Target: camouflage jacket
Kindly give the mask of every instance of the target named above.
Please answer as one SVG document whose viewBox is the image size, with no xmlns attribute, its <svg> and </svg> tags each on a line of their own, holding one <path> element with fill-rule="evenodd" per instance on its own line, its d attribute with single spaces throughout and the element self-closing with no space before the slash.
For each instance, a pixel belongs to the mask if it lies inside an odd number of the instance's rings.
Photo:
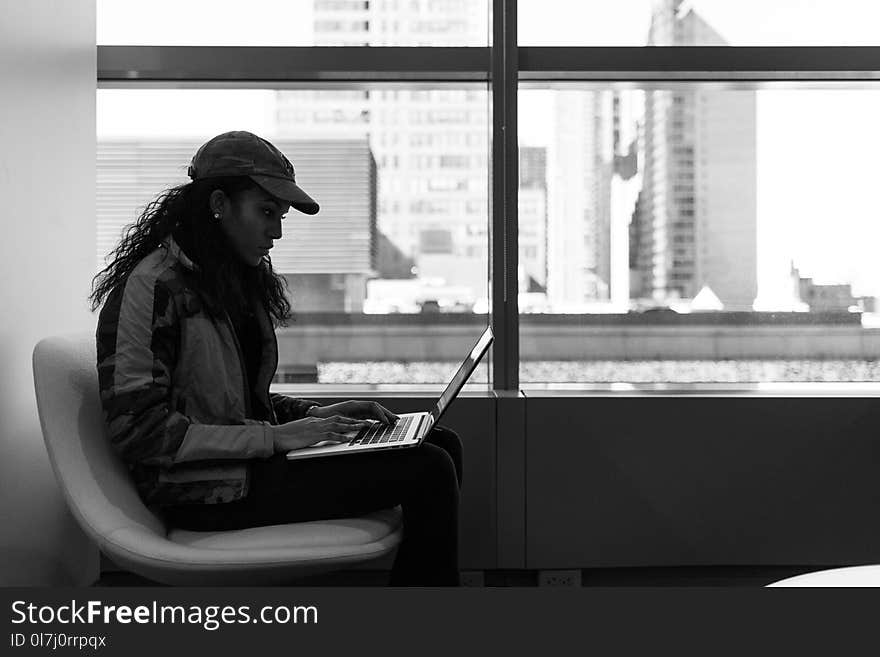
<svg viewBox="0 0 880 657">
<path fill-rule="evenodd" d="M 97 365 L 104 418 L 110 441 L 130 469 L 142 498 L 147 504 L 220 503 L 237 500 L 247 496 L 250 460 L 273 455 L 272 425 L 302 418 L 314 402 L 268 393 L 277 365 L 277 341 L 268 313 L 255 307 L 262 340 L 261 360 L 256 381 L 248 382 L 241 350 L 230 319 L 214 320 L 208 313 L 194 273 L 195 266 L 171 237 L 138 264 L 124 284 L 109 294 L 100 313 L 97 331 Z M 261 408 L 252 410 L 251 389 Z"/>
</svg>

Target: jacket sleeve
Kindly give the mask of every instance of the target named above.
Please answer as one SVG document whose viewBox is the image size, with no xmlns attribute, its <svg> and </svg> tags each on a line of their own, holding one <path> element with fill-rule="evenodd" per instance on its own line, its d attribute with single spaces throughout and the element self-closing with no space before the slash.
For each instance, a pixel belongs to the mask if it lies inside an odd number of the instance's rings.
<svg viewBox="0 0 880 657">
<path fill-rule="evenodd" d="M 171 407 L 172 374 L 179 355 L 180 321 L 168 283 L 133 272 L 123 288 L 110 295 L 100 314 L 97 333 L 97 365 L 104 418 L 112 445 L 126 463 L 168 468 L 180 463 L 211 459 L 245 459 L 272 456 L 274 449 L 271 423 L 253 420 L 239 425 L 213 425 L 201 424 Z"/>
<path fill-rule="evenodd" d="M 317 402 L 310 400 L 293 398 L 283 394 L 277 393 L 270 393 L 270 399 L 273 407 L 280 424 L 304 418 L 307 412 L 311 407 L 319 405 Z"/>
</svg>

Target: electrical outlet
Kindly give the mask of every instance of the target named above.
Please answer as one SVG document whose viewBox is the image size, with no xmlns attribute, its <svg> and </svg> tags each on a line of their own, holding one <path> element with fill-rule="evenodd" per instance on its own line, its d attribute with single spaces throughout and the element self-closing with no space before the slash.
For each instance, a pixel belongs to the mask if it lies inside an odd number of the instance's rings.
<svg viewBox="0 0 880 657">
<path fill-rule="evenodd" d="M 543 570 L 539 571 L 538 586 L 554 586 L 577 587 L 581 587 L 581 570 Z"/>
<path fill-rule="evenodd" d="M 485 580 L 484 573 L 481 569 L 476 571 L 462 571 L 460 574 L 460 584 L 464 587 L 485 587 Z"/>
</svg>

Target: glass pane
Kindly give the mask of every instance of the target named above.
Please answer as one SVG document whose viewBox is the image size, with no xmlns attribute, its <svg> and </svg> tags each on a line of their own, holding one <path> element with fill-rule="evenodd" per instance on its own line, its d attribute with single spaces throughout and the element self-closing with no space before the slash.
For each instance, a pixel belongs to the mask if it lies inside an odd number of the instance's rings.
<svg viewBox="0 0 880 657">
<path fill-rule="evenodd" d="M 289 281 L 296 321 L 278 330 L 280 354 L 278 382 L 379 383 L 446 383 L 488 321 L 488 95 L 485 85 L 409 89 L 337 90 L 99 90 L 97 97 L 98 154 L 97 171 L 97 266 L 103 267 L 105 257 L 146 204 L 167 187 L 187 182 L 186 168 L 197 147 L 208 138 L 231 129 L 248 130 L 273 141 L 294 163 L 298 181 L 322 206 L 314 218 L 291 210 L 284 226 L 284 237 L 272 252 L 273 267 Z M 487 382 L 486 364 L 472 380 Z"/>
<path fill-rule="evenodd" d="M 681 84 L 673 88 L 644 90 L 524 89 L 520 91 L 520 187 L 519 198 L 521 349 L 520 377 L 523 382 L 649 382 L 880 381 L 880 316 L 876 313 L 880 286 L 880 261 L 876 256 L 880 225 L 876 218 L 876 153 L 880 146 L 880 89 L 722 91 Z"/>
<path fill-rule="evenodd" d="M 251 0 L 245 4 L 238 0 L 185 0 L 97 0 L 97 41 L 98 45 L 272 46 L 488 46 L 488 0 Z"/>
<path fill-rule="evenodd" d="M 867 46 L 880 45 L 880 3 L 863 0 L 622 0 L 612 2 L 556 0 L 518 0 L 518 43 L 524 46 L 716 46 Z"/>
</svg>

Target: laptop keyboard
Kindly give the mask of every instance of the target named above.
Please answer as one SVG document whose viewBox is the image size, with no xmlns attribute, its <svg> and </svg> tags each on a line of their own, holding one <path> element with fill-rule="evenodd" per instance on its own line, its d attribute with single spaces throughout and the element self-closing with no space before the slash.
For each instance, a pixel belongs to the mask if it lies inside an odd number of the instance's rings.
<svg viewBox="0 0 880 657">
<path fill-rule="evenodd" d="M 351 440 L 350 445 L 355 445 L 360 444 L 365 445 L 369 444 L 392 443 L 402 441 L 407 433 L 408 428 L 415 418 L 412 416 L 402 417 L 395 425 L 382 424 L 377 422 L 361 429 L 359 433 Z"/>
</svg>

